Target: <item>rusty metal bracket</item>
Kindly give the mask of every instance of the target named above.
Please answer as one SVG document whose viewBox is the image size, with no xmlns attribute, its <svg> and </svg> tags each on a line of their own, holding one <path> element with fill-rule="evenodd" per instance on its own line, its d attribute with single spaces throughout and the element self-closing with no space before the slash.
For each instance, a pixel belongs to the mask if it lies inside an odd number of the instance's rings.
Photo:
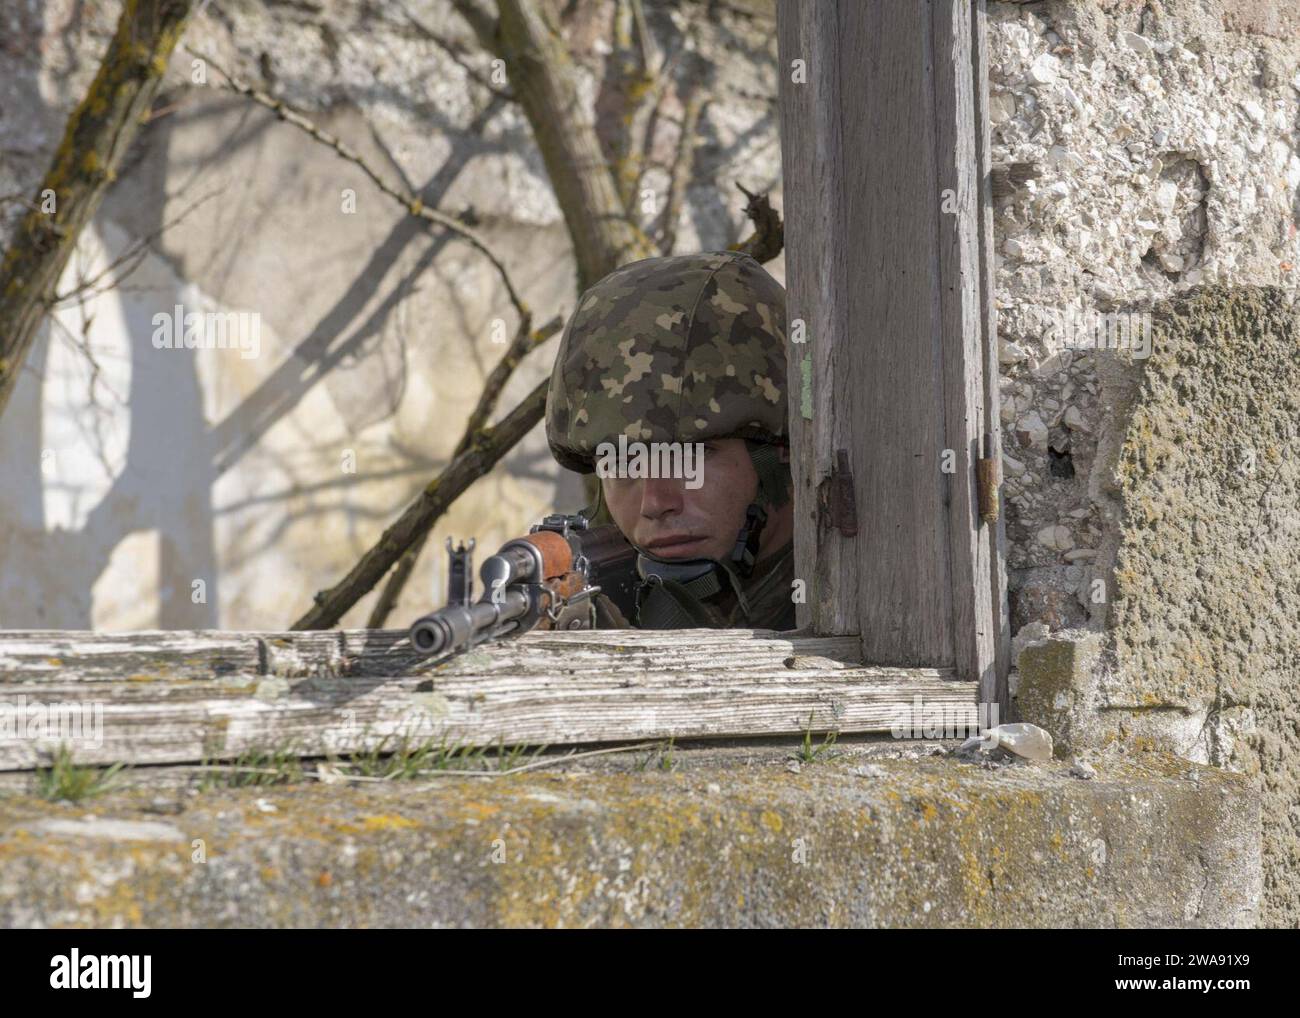
<svg viewBox="0 0 1300 1018">
<path fill-rule="evenodd" d="M 977 460 L 976 468 L 977 496 L 980 519 L 989 524 L 997 521 L 1000 509 L 999 484 L 1000 480 L 999 457 L 993 457 L 993 435 L 986 433 L 983 440 L 983 457 Z"/>
<path fill-rule="evenodd" d="M 839 449 L 836 453 L 836 465 L 828 476 L 818 484 L 817 497 L 820 524 L 824 529 L 831 528 L 838 530 L 843 537 L 855 537 L 858 531 L 855 489 L 847 450 Z"/>
<path fill-rule="evenodd" d="M 998 465 L 996 460 L 981 458 L 977 464 L 977 475 L 979 514 L 982 521 L 989 523 L 997 522 L 999 512 Z"/>
</svg>

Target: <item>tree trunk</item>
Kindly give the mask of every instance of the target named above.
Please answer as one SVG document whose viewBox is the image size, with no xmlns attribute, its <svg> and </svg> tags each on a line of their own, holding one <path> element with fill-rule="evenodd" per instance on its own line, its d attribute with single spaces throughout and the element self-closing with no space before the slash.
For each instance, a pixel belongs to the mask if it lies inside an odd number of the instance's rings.
<svg viewBox="0 0 1300 1018">
<path fill-rule="evenodd" d="M 513 89 L 528 118 L 572 239 L 580 292 L 621 265 L 657 253 L 642 231 L 628 219 L 614 176 L 605 160 L 590 111 L 578 98 L 577 71 L 545 0 L 499 0 L 499 17 L 494 38 L 482 40 L 506 62 Z"/>
</svg>

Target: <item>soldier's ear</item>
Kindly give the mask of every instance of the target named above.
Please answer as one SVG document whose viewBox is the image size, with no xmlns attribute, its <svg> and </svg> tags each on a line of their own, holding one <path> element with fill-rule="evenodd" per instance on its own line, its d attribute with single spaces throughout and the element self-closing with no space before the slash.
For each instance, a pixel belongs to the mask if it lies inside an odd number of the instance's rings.
<svg viewBox="0 0 1300 1018">
<path fill-rule="evenodd" d="M 779 454 L 779 461 L 782 463 L 790 463 L 789 449 L 787 445 L 782 444 L 778 446 Z"/>
</svg>

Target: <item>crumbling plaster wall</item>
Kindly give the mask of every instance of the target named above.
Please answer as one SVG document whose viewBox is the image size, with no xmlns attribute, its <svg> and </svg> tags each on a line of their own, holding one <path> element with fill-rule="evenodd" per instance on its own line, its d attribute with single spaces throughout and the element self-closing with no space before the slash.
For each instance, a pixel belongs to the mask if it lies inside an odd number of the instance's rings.
<svg viewBox="0 0 1300 1018">
<path fill-rule="evenodd" d="M 1264 926 L 1300 923 L 1300 701 L 1300 495 L 1296 467 L 1300 426 L 1300 343 L 1296 299 L 1300 35 L 1295 6 L 1194 3 L 1096 5 L 1047 3 L 997 9 L 991 104 L 997 161 L 1025 164 L 997 210 L 1004 447 L 1013 620 L 1019 668 L 1012 675 L 1019 715 L 1052 729 L 1064 754 L 1159 748 L 1259 777 L 1264 799 Z M 1071 308 L 1151 315 L 1150 349 L 1069 349 L 1060 327 Z"/>
<path fill-rule="evenodd" d="M 1116 524 L 1104 474 L 1126 424 L 1126 400 L 1143 365 L 1120 350 L 1067 349 L 1061 325 L 1073 311 L 1152 313 L 1159 300 L 1201 284 L 1274 285 L 1295 294 L 1300 173 L 1300 36 L 1294 31 L 1296 3 L 1257 7 L 1204 0 L 1178 2 L 997 4 L 992 6 L 990 113 L 996 163 L 1027 164 L 1036 175 L 999 199 L 996 220 L 1004 467 L 1014 631 L 1035 620 L 1055 629 L 1101 622 L 1107 606 L 1094 598 L 1094 563 L 1108 530 Z"/>
<path fill-rule="evenodd" d="M 1103 633 L 1063 629 L 1049 635 L 1038 622 L 1022 630 L 1016 688 L 1019 714 L 1053 731 L 1060 755 L 1158 749 L 1258 777 L 1263 799 L 1264 900 L 1259 921 L 1266 925 L 1296 925 L 1300 917 L 1300 540 L 1300 306 L 1283 290 L 1214 287 L 1171 300 L 1159 308 L 1154 350 L 1132 399 L 1123 438 L 1106 477 L 1118 525 L 1104 537 L 1095 567 L 1105 576 L 1109 626 Z"/>
</svg>

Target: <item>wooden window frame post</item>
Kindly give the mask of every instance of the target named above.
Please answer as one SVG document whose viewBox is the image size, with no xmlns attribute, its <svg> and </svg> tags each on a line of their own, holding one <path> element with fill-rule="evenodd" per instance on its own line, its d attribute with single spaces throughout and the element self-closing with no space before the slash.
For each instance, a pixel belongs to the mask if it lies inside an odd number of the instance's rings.
<svg viewBox="0 0 1300 1018">
<path fill-rule="evenodd" d="M 778 35 L 790 346 L 792 457 L 795 482 L 796 575 L 807 580 L 808 601 L 799 608 L 799 624 L 818 634 L 860 634 L 867 663 L 954 668 L 959 679 L 979 681 L 980 699 L 1006 709 L 1010 641 L 1006 599 L 1004 522 L 997 508 L 995 486 L 1000 460 L 984 5 L 983 0 L 910 0 L 904 3 L 855 0 L 778 0 Z"/>
</svg>

